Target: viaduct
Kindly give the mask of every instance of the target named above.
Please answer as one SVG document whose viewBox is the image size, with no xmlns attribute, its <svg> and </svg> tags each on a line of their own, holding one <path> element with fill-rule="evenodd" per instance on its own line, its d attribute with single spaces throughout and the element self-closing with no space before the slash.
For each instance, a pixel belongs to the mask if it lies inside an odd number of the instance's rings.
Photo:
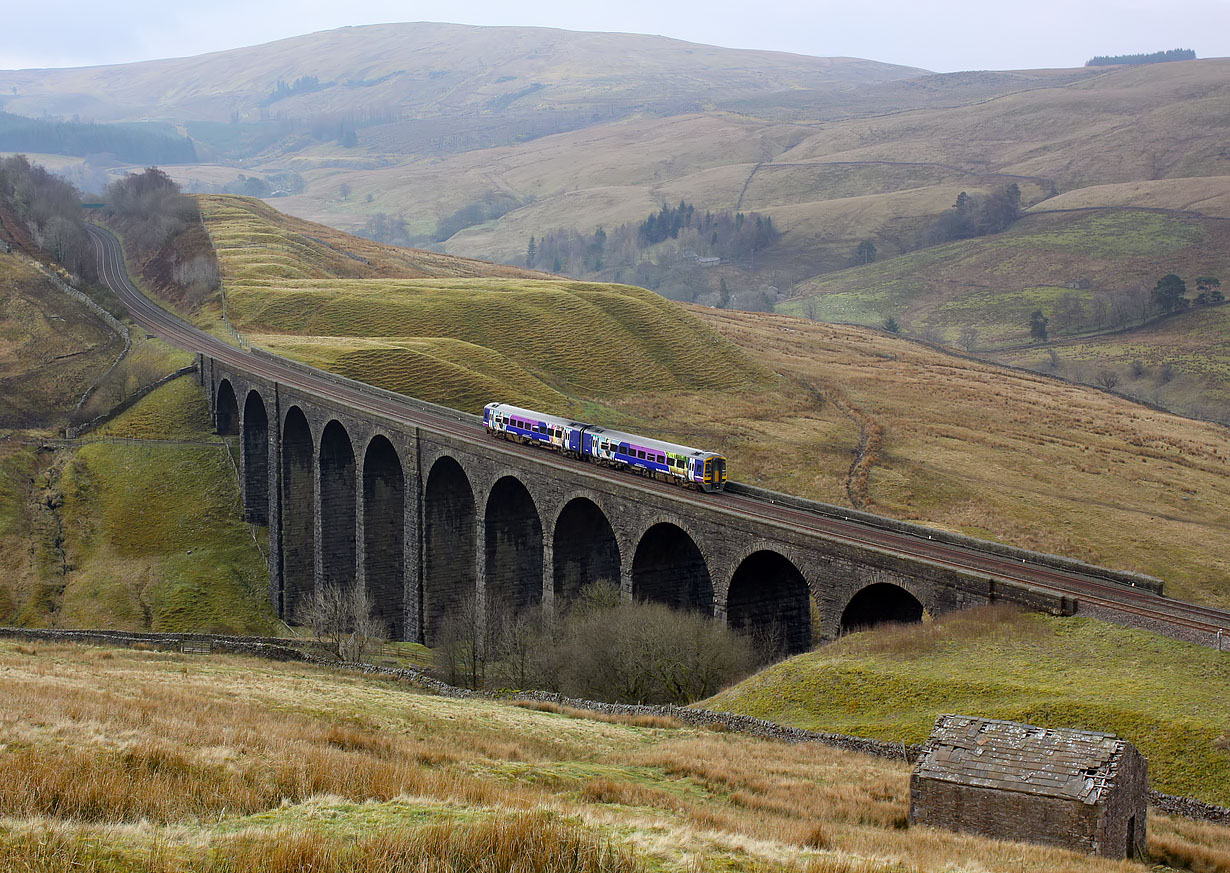
<svg viewBox="0 0 1230 873">
<path fill-rule="evenodd" d="M 786 514 L 753 512 L 731 495 L 700 495 L 637 477 L 488 438 L 475 417 L 431 406 L 435 418 L 416 423 L 411 416 L 365 410 L 322 392 L 199 352 L 199 371 L 218 433 L 239 437 L 241 486 L 246 520 L 269 528 L 270 597 L 280 616 L 290 622 L 302 621 L 306 596 L 322 586 L 365 586 L 389 638 L 434 644 L 449 613 L 470 596 L 484 615 L 492 604 L 559 612 L 595 579 L 618 581 L 622 595 L 713 615 L 738 630 L 757 634 L 783 654 L 800 651 L 851 628 L 888 620 L 908 621 L 959 608 L 1003 599 L 1060 614 L 1074 611 L 1072 600 L 1018 580 L 837 538 Z M 257 352 L 253 357 L 304 370 L 411 409 L 424 405 Z"/>
</svg>

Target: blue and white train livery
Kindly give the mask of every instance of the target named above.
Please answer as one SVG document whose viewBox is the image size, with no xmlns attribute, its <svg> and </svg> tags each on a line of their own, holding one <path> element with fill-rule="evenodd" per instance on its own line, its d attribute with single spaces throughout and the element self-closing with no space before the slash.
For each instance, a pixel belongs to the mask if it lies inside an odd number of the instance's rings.
<svg viewBox="0 0 1230 873">
<path fill-rule="evenodd" d="M 718 454 L 626 433 L 501 403 L 490 403 L 483 410 L 483 422 L 487 432 L 499 438 L 537 445 L 573 457 L 615 468 L 624 468 L 639 474 L 708 492 L 723 490 L 727 478 L 726 459 Z"/>
</svg>

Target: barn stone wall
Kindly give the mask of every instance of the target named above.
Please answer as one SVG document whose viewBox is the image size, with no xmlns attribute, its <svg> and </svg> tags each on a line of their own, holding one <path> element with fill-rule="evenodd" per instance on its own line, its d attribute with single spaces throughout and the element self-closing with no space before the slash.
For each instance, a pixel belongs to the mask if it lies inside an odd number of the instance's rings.
<svg viewBox="0 0 1230 873">
<path fill-rule="evenodd" d="M 1149 795 L 1146 759 L 1133 747 L 1127 746 L 1121 759 L 1116 765 L 1116 783 L 1104 802 L 1097 828 L 1098 852 L 1103 855 L 1116 858 L 1143 856 L 1146 848 Z"/>
<path fill-rule="evenodd" d="M 1100 829 L 1100 807 L 1072 800 L 966 785 L 942 780 L 921 778 L 915 775 L 911 777 L 910 823 L 1007 840 L 1040 843 L 1093 854 L 1098 850 Z"/>
</svg>

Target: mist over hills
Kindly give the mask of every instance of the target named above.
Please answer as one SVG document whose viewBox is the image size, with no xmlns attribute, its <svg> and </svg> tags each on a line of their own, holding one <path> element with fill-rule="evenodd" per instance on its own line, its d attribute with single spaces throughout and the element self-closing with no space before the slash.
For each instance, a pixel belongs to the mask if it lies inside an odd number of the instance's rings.
<svg viewBox="0 0 1230 873">
<path fill-rule="evenodd" d="M 9 112 L 28 115 L 77 115 L 100 121 L 251 121 L 338 112 L 432 115 L 586 108 L 628 109 L 800 89 L 823 90 L 909 78 L 924 70 L 854 58 L 819 58 L 776 52 L 728 49 L 645 35 L 577 32 L 535 27 L 485 27 L 421 22 L 341 28 L 255 46 L 186 58 L 77 69 L 0 72 L 0 98 Z"/>
</svg>

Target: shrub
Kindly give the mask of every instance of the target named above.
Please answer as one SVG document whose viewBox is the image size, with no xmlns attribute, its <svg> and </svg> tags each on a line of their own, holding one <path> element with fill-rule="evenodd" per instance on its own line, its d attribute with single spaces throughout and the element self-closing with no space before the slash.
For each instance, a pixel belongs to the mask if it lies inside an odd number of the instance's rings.
<svg viewBox="0 0 1230 873">
<path fill-rule="evenodd" d="M 443 624 L 435 648 L 435 670 L 447 682 L 475 687 L 542 687 L 583 698 L 626 703 L 686 703 L 705 698 L 750 673 L 758 664 L 753 642 L 709 616 L 674 610 L 662 604 L 622 602 L 614 582 L 593 582 L 555 627 L 546 626 L 537 607 L 517 610 L 496 602 L 489 604 L 485 622 L 480 620 L 472 599 L 460 605 Z"/>
</svg>

